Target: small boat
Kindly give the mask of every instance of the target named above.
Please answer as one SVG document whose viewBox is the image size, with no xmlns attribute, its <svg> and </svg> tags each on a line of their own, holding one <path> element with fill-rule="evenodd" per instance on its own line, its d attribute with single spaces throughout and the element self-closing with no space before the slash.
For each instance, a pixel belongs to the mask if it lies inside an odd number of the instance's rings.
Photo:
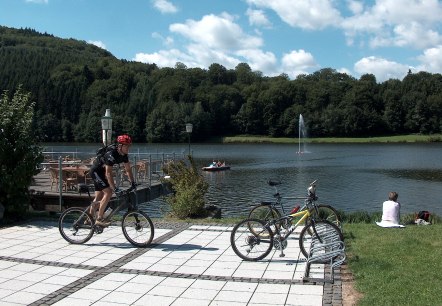
<svg viewBox="0 0 442 306">
<path fill-rule="evenodd" d="M 220 171 L 229 170 L 230 168 L 230 166 L 226 166 L 225 163 L 219 163 L 213 162 L 213 163 L 206 167 L 203 167 L 202 170 L 205 171 Z"/>
<path fill-rule="evenodd" d="M 230 168 L 230 166 L 210 166 L 206 167 L 203 167 L 202 170 L 205 171 L 220 171 L 229 170 Z"/>
</svg>

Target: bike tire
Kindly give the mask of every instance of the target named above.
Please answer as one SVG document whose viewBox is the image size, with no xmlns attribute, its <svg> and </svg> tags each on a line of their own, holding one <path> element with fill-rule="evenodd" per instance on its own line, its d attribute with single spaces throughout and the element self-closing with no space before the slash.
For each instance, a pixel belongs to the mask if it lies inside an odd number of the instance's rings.
<svg viewBox="0 0 442 306">
<path fill-rule="evenodd" d="M 318 209 L 319 213 L 317 216 L 316 211 L 314 208 L 310 209 L 310 214 L 315 217 L 316 220 L 326 220 L 336 225 L 341 231 L 342 233 L 342 221 L 340 216 L 337 210 L 333 207 L 329 205 L 322 204 L 316 205 Z M 306 222 L 306 226 L 308 222 L 308 220 L 307 219 Z"/>
<path fill-rule="evenodd" d="M 72 244 L 81 244 L 85 243 L 91 239 L 93 235 L 94 231 L 94 221 L 92 216 L 82 208 L 73 207 L 64 211 L 60 216 L 58 223 L 59 231 L 62 237 L 67 241 Z"/>
<path fill-rule="evenodd" d="M 271 220 L 278 219 L 281 217 L 281 213 L 274 207 L 275 206 L 269 205 L 260 204 L 252 208 L 249 214 L 248 219 L 256 219 L 264 221 L 266 223 Z M 253 232 L 253 227 L 249 227 L 250 231 Z M 277 232 L 273 229 L 272 230 L 273 232 Z"/>
<path fill-rule="evenodd" d="M 258 219 L 245 219 L 237 224 L 233 229 L 231 234 L 230 241 L 232 248 L 236 255 L 237 255 L 244 260 L 249 261 L 257 261 L 266 257 L 272 249 L 274 240 L 273 233 L 269 227 L 267 227 L 265 222 Z M 250 230 L 251 226 L 254 230 Z"/>
<path fill-rule="evenodd" d="M 147 214 L 138 210 L 126 212 L 123 217 L 122 224 L 122 230 L 125 237 L 132 245 L 139 247 L 146 247 L 152 242 L 154 235 L 154 227 L 153 223 L 150 218 Z"/>
<path fill-rule="evenodd" d="M 343 235 L 340 229 L 333 223 L 329 221 L 325 220 L 319 220 L 310 222 L 301 230 L 299 237 L 299 243 L 300 249 L 303 255 L 308 258 L 309 254 L 309 250 L 313 239 L 319 239 L 321 243 L 327 243 L 335 241 L 343 241 L 344 239 Z M 326 261 L 318 261 L 321 263 L 326 263 Z"/>
<path fill-rule="evenodd" d="M 316 220 L 325 220 L 329 221 L 337 226 L 341 231 L 342 233 L 342 221 L 340 216 L 337 210 L 332 206 L 330 205 L 320 204 L 315 206 L 318 208 L 319 214 L 316 214 L 316 210 L 314 208 L 310 209 L 310 214 L 315 217 Z M 306 219 L 308 220 L 305 220 L 305 225 L 307 225 L 310 219 Z M 309 231 L 310 235 L 314 233 Z"/>
</svg>

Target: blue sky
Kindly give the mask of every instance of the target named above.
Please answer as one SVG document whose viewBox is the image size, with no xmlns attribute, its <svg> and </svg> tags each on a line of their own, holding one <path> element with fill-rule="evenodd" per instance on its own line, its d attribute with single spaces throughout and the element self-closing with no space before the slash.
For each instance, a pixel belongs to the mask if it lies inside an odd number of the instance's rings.
<svg viewBox="0 0 442 306">
<path fill-rule="evenodd" d="M 423 71 L 442 73 L 442 1 L 432 0 L 205 0 L 0 0 L 0 25 L 17 28 L 30 28 L 62 38 L 72 38 L 92 43 L 109 51 L 118 58 L 156 64 L 160 67 L 174 67 L 177 61 L 183 63 L 188 67 L 199 67 L 207 69 L 212 63 L 218 63 L 231 70 L 240 62 L 248 63 L 253 70 L 261 71 L 265 76 L 274 76 L 285 72 L 291 79 L 300 74 L 308 74 L 323 68 L 332 68 L 358 78 L 365 73 L 373 73 L 379 82 L 392 78 L 402 79 L 410 69 L 414 72 Z"/>
</svg>

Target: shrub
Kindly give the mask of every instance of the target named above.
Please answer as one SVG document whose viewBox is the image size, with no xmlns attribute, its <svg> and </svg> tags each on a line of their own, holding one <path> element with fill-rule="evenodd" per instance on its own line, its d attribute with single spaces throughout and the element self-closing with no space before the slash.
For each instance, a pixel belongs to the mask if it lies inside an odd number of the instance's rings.
<svg viewBox="0 0 442 306">
<path fill-rule="evenodd" d="M 189 156 L 189 165 L 186 165 L 184 161 L 174 162 L 170 163 L 164 170 L 170 177 L 170 182 L 172 186 L 173 194 L 166 197 L 166 201 L 171 207 L 171 211 L 174 216 L 180 219 L 201 217 L 205 216 L 205 200 L 204 196 L 208 189 L 208 184 L 200 174 L 196 168 L 193 160 L 191 156 Z"/>
<path fill-rule="evenodd" d="M 32 130 L 33 111 L 34 103 L 29 102 L 29 94 L 22 93 L 21 85 L 10 100 L 7 91 L 4 91 L 0 99 L 0 203 L 5 207 L 5 213 L 4 217 L 12 221 L 22 219 L 29 206 L 29 187 L 32 181 L 32 177 L 38 173 L 37 167 L 43 160 L 41 148 L 36 145 Z"/>
</svg>

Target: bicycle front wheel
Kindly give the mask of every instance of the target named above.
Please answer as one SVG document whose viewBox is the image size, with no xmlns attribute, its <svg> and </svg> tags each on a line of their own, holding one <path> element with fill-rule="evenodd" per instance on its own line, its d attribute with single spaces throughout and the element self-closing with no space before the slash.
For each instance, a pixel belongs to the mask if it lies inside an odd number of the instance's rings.
<svg viewBox="0 0 442 306">
<path fill-rule="evenodd" d="M 86 242 L 90 240 L 93 235 L 93 224 L 94 222 L 92 216 L 81 208 L 77 208 L 73 207 L 66 210 L 61 214 L 59 220 L 58 225 L 60 233 L 64 239 L 70 243 L 75 244 L 81 244 Z"/>
<path fill-rule="evenodd" d="M 301 251 L 306 258 L 308 258 L 310 246 L 316 241 L 320 243 L 325 244 L 337 241 L 343 241 L 344 239 L 343 235 L 340 229 L 336 225 L 329 221 L 325 220 L 320 220 L 318 221 L 313 221 L 303 228 L 300 234 L 299 239 L 299 244 Z M 333 246 L 330 247 L 333 248 Z M 322 262 L 325 263 L 325 261 Z"/>
<path fill-rule="evenodd" d="M 329 205 L 320 204 L 318 205 L 317 206 L 318 210 L 318 214 L 316 217 L 316 213 L 315 209 L 311 209 L 310 212 L 313 215 L 315 215 L 315 218 L 319 220 L 326 220 L 334 224 L 339 228 L 342 230 L 341 219 L 336 209 L 333 207 Z"/>
<path fill-rule="evenodd" d="M 122 230 L 125 237 L 129 242 L 135 246 L 140 247 L 147 247 L 151 242 L 154 236 L 154 228 L 153 224 L 151 220 L 147 214 L 141 211 L 136 210 L 127 212 L 123 217 L 122 224 Z"/>
<path fill-rule="evenodd" d="M 248 261 L 256 261 L 264 258 L 271 252 L 273 245 L 273 232 L 265 224 L 265 222 L 258 219 L 245 219 L 239 223 L 233 228 L 230 239 L 231 245 L 234 252 L 242 259 Z"/>
</svg>

